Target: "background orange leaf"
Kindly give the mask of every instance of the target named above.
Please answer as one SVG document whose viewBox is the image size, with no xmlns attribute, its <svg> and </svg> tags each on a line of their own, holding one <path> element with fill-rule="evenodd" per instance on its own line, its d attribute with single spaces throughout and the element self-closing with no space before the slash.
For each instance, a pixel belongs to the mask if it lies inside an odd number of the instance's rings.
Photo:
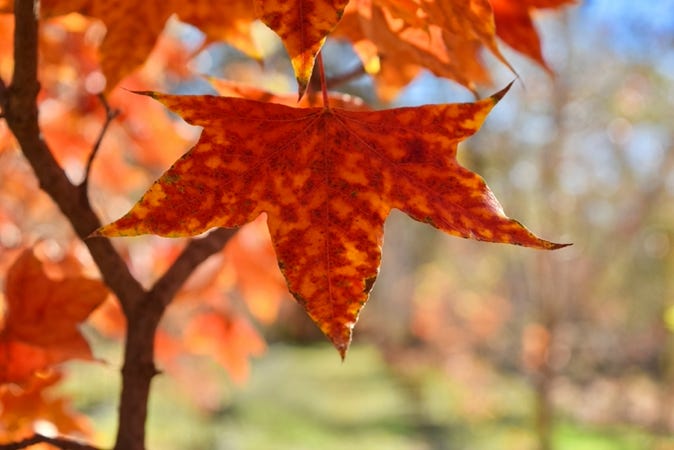
<svg viewBox="0 0 674 450">
<path fill-rule="evenodd" d="M 185 348 L 193 354 L 208 355 L 213 357 L 228 373 L 234 382 L 241 384 L 248 378 L 250 369 L 249 356 L 258 356 L 266 351 L 266 343 L 244 317 L 219 314 L 212 312 L 194 316 L 185 328 L 184 335 Z"/>
<path fill-rule="evenodd" d="M 181 19 L 200 28 L 206 35 L 207 42 L 226 41 L 255 58 L 259 57 L 251 36 L 249 26 L 256 18 L 251 0 L 232 0 L 225 2 L 213 2 L 206 0 L 183 2 L 164 0 L 155 0 L 140 2 L 125 0 L 116 1 L 96 0 L 43 0 L 41 4 L 41 12 L 44 17 L 51 17 L 76 12 L 102 20 L 106 26 L 107 32 L 100 48 L 102 70 L 107 80 L 105 92 L 109 92 L 126 76 L 143 64 L 154 47 L 158 37 L 164 28 L 167 20 L 174 12 Z"/>
<path fill-rule="evenodd" d="M 265 217 L 260 217 L 239 230 L 234 238 L 230 240 L 223 251 L 224 257 L 224 269 L 231 272 L 238 289 L 251 315 L 262 323 L 271 324 L 277 317 L 281 302 L 289 298 L 283 277 L 276 263 L 276 258 L 266 225 Z"/>
<path fill-rule="evenodd" d="M 33 436 L 35 422 L 40 420 L 49 422 L 62 434 L 84 436 L 91 434 L 91 428 L 85 416 L 77 413 L 72 410 L 67 399 L 58 397 L 45 391 L 60 381 L 62 377 L 58 372 L 46 371 L 47 372 L 32 375 L 23 386 L 9 385 L 0 385 L 0 408 L 2 420 L 0 422 L 0 443 L 16 441 Z M 44 446 L 32 446 L 29 448 L 54 448 L 45 444 Z"/>
<path fill-rule="evenodd" d="M 543 56 L 539 37 L 534 25 L 531 15 L 535 9 L 546 8 L 557 8 L 567 4 L 575 3 L 575 0 L 491 0 L 496 24 L 496 33 L 504 42 L 514 49 L 534 60 L 549 71 L 550 69 L 546 63 Z"/>
<path fill-rule="evenodd" d="M 421 68 L 427 68 L 438 76 L 451 79 L 474 91 L 476 84 L 489 82 L 489 75 L 481 60 L 480 52 L 486 47 L 504 64 L 509 65 L 500 52 L 496 40 L 494 20 L 491 7 L 487 0 L 445 0 L 430 2 L 403 2 L 399 0 L 355 0 L 347 7 L 344 18 L 335 31 L 334 37 L 350 39 L 366 70 L 375 76 L 379 95 L 385 100 L 390 100 L 415 77 Z"/>
<path fill-rule="evenodd" d="M 45 273 L 41 262 L 36 258 L 31 250 L 25 250 L 9 269 L 6 280 L 6 311 L 4 319 L 4 327 L 0 333 L 0 382 L 20 382 L 30 376 L 36 371 L 72 358 L 90 359 L 92 355 L 89 346 L 77 327 L 109 294 L 103 282 L 79 276 L 68 277 L 61 280 L 51 280 Z"/>
</svg>

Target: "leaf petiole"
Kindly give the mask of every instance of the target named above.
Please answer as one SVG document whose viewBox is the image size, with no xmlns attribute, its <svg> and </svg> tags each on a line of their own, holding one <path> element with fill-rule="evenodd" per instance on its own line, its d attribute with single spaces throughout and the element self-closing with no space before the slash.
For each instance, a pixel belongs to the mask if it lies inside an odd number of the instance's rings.
<svg viewBox="0 0 674 450">
<path fill-rule="evenodd" d="M 327 90 L 327 86 L 323 63 L 322 56 L 322 50 L 317 53 L 316 64 L 317 64 L 320 76 L 321 88 L 324 108 L 328 109 L 330 108 L 329 103 Z"/>
</svg>

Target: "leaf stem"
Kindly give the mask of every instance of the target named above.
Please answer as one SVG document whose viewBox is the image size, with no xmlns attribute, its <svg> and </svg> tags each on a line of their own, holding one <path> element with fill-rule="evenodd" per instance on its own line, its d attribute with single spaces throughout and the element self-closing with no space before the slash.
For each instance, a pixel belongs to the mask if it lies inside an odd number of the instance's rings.
<svg viewBox="0 0 674 450">
<path fill-rule="evenodd" d="M 321 84 L 321 88 L 324 107 L 325 109 L 329 109 L 329 103 L 327 90 L 327 86 L 324 68 L 322 56 L 322 49 L 317 55 L 316 61 L 319 71 Z"/>
</svg>

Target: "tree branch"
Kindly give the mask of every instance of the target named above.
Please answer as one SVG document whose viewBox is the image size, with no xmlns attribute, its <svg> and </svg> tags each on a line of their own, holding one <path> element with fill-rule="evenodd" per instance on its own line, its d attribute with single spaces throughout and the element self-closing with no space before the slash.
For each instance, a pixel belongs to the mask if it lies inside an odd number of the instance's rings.
<svg viewBox="0 0 674 450">
<path fill-rule="evenodd" d="M 64 438 L 52 438 L 36 433 L 36 434 L 21 441 L 5 444 L 0 444 L 0 450 L 20 450 L 39 443 L 46 443 L 63 450 L 101 450 L 98 448 L 72 440 Z"/>
</svg>

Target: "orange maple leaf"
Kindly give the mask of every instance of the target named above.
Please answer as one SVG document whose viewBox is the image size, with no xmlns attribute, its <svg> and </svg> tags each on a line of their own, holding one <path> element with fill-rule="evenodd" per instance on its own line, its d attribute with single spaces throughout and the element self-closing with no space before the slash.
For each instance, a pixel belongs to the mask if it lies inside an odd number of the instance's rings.
<svg viewBox="0 0 674 450">
<path fill-rule="evenodd" d="M 251 23 L 256 19 L 252 0 L 232 0 L 225 2 L 213 2 L 209 0 L 182 1 L 158 0 L 139 2 L 129 0 L 119 1 L 97 0 L 41 0 L 41 15 L 46 18 L 75 12 L 99 19 L 107 26 L 107 32 L 100 49 L 102 70 L 107 80 L 105 92 L 109 92 L 126 76 L 142 65 L 152 50 L 169 17 L 175 13 L 182 20 L 198 27 L 206 34 L 207 42 L 226 41 L 254 58 L 259 56 L 250 34 Z"/>
<path fill-rule="evenodd" d="M 56 427 L 60 434 L 87 436 L 91 434 L 91 427 L 86 417 L 73 411 L 70 406 L 68 399 L 51 395 L 45 391 L 59 382 L 62 377 L 58 372 L 46 371 L 44 373 L 34 374 L 21 386 L 6 384 L 0 386 L 0 410 L 2 414 L 2 421 L 0 421 L 0 443 L 16 441 L 30 437 L 35 433 L 34 425 L 37 420 L 47 421 Z M 29 448 L 54 448 L 45 444 L 42 446 L 32 446 Z"/>
<path fill-rule="evenodd" d="M 292 293 L 344 357 L 350 341 L 353 327 L 378 273 L 384 222 L 392 208 L 400 209 L 416 220 L 426 222 L 450 234 L 466 238 L 552 249 L 562 246 L 539 239 L 520 224 L 504 215 L 502 208 L 481 177 L 460 166 L 455 158 L 458 142 L 474 134 L 506 90 L 475 103 L 433 105 L 377 111 L 350 111 L 337 108 L 293 108 L 281 105 L 234 98 L 207 96 L 175 96 L 146 92 L 194 125 L 204 126 L 200 141 L 159 179 L 125 217 L 96 231 L 97 236 L 127 236 L 149 233 L 167 236 L 197 235 L 213 227 L 238 227 L 265 212 L 278 261 Z"/>
<path fill-rule="evenodd" d="M 257 332 L 246 319 L 240 316 L 223 314 L 214 311 L 210 311 L 191 318 L 184 331 L 183 339 L 185 347 L 190 353 L 212 356 L 218 364 L 225 368 L 235 383 L 241 384 L 248 379 L 250 368 L 249 356 L 258 356 L 266 351 L 266 344 Z"/>
<path fill-rule="evenodd" d="M 324 43 L 328 34 L 332 31 L 341 18 L 345 7 L 350 2 L 346 0 L 255 0 L 255 6 L 261 21 L 275 31 L 283 41 L 290 58 L 298 84 L 299 99 L 303 96 L 310 80 L 316 56 Z"/>
<path fill-rule="evenodd" d="M 21 382 L 37 371 L 72 358 L 89 359 L 93 357 L 88 344 L 77 328 L 78 324 L 84 320 L 108 295 L 108 291 L 102 282 L 79 276 L 68 277 L 61 280 L 51 280 L 45 273 L 41 262 L 36 258 L 31 250 L 25 250 L 8 271 L 6 281 L 6 290 L 7 312 L 4 318 L 4 327 L 0 333 L 0 382 Z"/>
<path fill-rule="evenodd" d="M 540 41 L 531 16 L 532 10 L 547 8 L 557 8 L 567 4 L 575 3 L 575 0 L 490 0 L 492 4 L 496 26 L 496 34 L 507 44 L 514 49 L 534 60 L 547 70 L 551 71 L 543 57 Z"/>
<path fill-rule="evenodd" d="M 228 270 L 235 282 L 238 290 L 241 294 L 249 311 L 254 318 L 263 323 L 269 324 L 276 320 L 282 301 L 287 299 L 288 294 L 283 277 L 276 264 L 276 257 L 266 224 L 266 217 L 260 216 L 260 218 L 239 229 L 235 237 L 229 240 L 223 251 L 224 256 L 224 270 Z"/>
<path fill-rule="evenodd" d="M 342 21 L 335 31 L 334 37 L 349 39 L 367 71 L 376 76 L 379 94 L 385 100 L 389 100 L 415 77 L 421 68 L 427 68 L 436 75 L 454 80 L 473 91 L 477 83 L 489 82 L 489 74 L 481 62 L 480 51 L 487 47 L 499 60 L 508 65 L 497 46 L 494 20 L 489 0 L 441 0 L 430 2 L 391 0 L 357 0 L 349 4 Z"/>
</svg>

